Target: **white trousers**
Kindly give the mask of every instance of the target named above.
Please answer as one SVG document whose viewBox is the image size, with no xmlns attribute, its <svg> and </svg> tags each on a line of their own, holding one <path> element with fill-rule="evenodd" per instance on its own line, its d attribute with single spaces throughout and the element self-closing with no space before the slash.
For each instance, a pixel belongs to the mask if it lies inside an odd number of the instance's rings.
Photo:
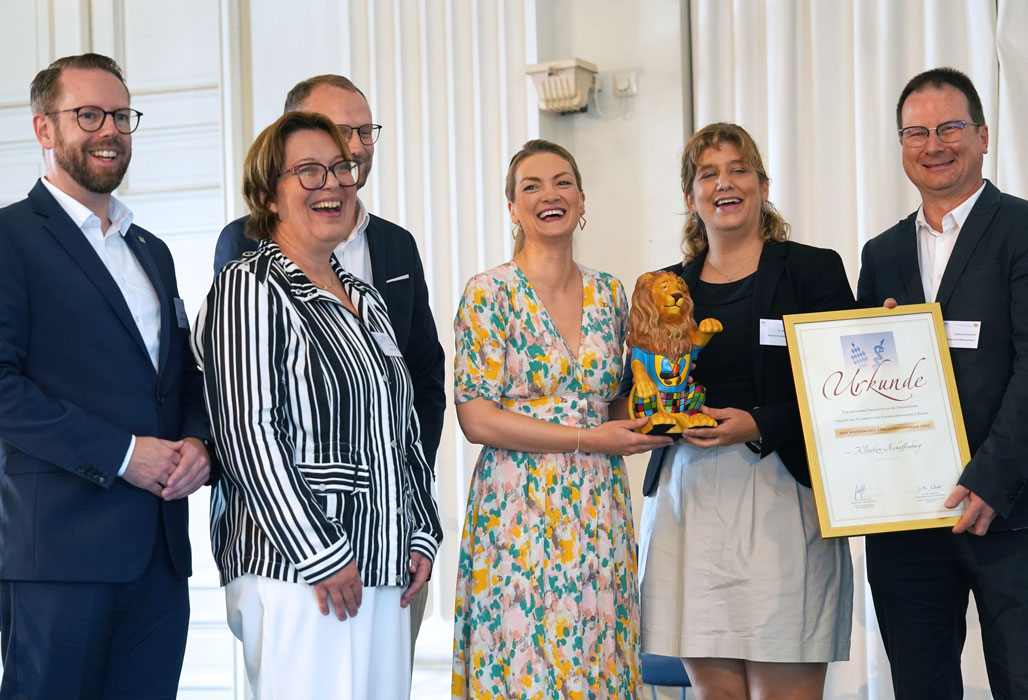
<svg viewBox="0 0 1028 700">
<path fill-rule="evenodd" d="M 234 635 L 242 642 L 247 676 L 256 700 L 402 700 L 410 697 L 410 608 L 401 608 L 400 602 L 403 589 L 399 587 L 365 587 L 357 616 L 339 622 L 333 611 L 328 617 L 321 615 L 313 587 L 303 583 L 290 583 L 248 574 L 235 579 L 225 587 L 228 624 Z"/>
</svg>

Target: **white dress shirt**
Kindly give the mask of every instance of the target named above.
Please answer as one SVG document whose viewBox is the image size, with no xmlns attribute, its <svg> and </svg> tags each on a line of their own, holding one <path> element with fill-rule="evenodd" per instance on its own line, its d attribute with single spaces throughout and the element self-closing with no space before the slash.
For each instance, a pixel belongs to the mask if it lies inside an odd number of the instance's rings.
<svg viewBox="0 0 1028 700">
<path fill-rule="evenodd" d="M 927 222 L 924 213 L 923 204 L 919 207 L 916 217 L 916 226 L 918 245 L 918 260 L 925 300 L 930 303 L 935 301 L 941 281 L 959 233 L 972 209 L 985 187 L 984 179 L 981 187 L 967 199 L 942 218 L 942 232 L 935 231 Z"/>
<path fill-rule="evenodd" d="M 111 195 L 108 214 L 111 224 L 106 234 L 102 230 L 102 222 L 89 208 L 52 184 L 45 177 L 40 180 L 62 208 L 81 231 L 115 281 L 122 294 L 144 342 L 154 368 L 158 369 L 160 328 L 161 330 L 160 303 L 156 292 L 141 264 L 124 240 L 132 221 L 132 212 L 119 200 Z M 136 440 L 133 435 L 118 475 L 123 474 L 134 449 Z M 115 230 L 119 235 L 108 235 Z"/>
<path fill-rule="evenodd" d="M 370 218 L 366 208 L 358 197 L 357 202 L 357 224 L 347 239 L 343 241 L 334 249 L 334 253 L 342 268 L 368 284 L 373 285 L 371 262 L 366 233 Z"/>
</svg>

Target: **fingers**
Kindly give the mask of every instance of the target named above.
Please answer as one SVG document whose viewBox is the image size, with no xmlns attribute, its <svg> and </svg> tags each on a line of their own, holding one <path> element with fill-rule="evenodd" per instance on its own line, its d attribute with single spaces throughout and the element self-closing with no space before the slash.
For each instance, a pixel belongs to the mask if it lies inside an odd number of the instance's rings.
<svg viewBox="0 0 1028 700">
<path fill-rule="evenodd" d="M 889 297 L 884 300 L 883 307 L 886 308 L 895 308 L 898 304 L 894 298 Z"/>
<path fill-rule="evenodd" d="M 319 608 L 321 614 L 326 616 L 329 614 L 328 597 L 328 593 L 326 587 L 319 585 L 315 585 L 315 590 Z"/>
<path fill-rule="evenodd" d="M 958 484 L 955 487 L 948 496 L 944 504 L 945 507 L 951 509 L 956 507 L 968 497 L 971 492 L 965 487 Z"/>
<path fill-rule="evenodd" d="M 415 596 L 422 588 L 426 584 L 426 579 L 420 578 L 413 578 L 409 586 L 403 594 L 401 598 L 401 607 L 404 608 L 408 607 L 413 600 Z"/>
<path fill-rule="evenodd" d="M 426 583 L 430 575 L 432 567 L 432 562 L 422 554 L 416 552 L 411 555 L 411 563 L 408 569 L 412 575 L 411 583 L 401 598 L 401 607 L 405 608 L 412 602 L 415 596 L 423 587 Z"/>
<path fill-rule="evenodd" d="M 188 496 L 200 488 L 207 480 L 210 473 L 209 460 L 205 452 L 198 452 L 188 453 L 187 458 L 182 461 L 166 481 L 161 496 L 166 500 L 172 500 Z"/>
<path fill-rule="evenodd" d="M 348 587 L 344 585 L 341 590 L 341 601 L 347 613 L 351 616 L 356 616 L 362 601 L 362 588 L 360 585 Z M 345 619 L 345 614 L 338 619 Z M 341 606 L 338 610 L 342 610 Z"/>
<path fill-rule="evenodd" d="M 356 615 L 356 609 L 351 610 L 347 600 L 345 589 L 338 587 L 334 587 L 328 590 L 335 610 L 337 619 L 341 621 L 346 619 L 348 611 L 352 615 Z"/>
</svg>

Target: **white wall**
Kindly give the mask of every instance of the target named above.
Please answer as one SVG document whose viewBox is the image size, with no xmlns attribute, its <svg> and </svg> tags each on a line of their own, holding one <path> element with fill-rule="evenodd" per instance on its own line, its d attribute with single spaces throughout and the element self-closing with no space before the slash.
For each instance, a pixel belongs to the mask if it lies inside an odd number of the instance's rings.
<svg viewBox="0 0 1028 700">
<path fill-rule="evenodd" d="M 540 61 L 577 57 L 597 64 L 603 89 L 596 96 L 606 117 L 599 114 L 591 98 L 587 112 L 564 115 L 544 114 L 538 135 L 564 145 L 575 157 L 582 174 L 588 226 L 576 235 L 576 259 L 585 265 L 615 274 L 631 295 L 638 275 L 682 260 L 680 242 L 685 206 L 679 178 L 680 154 L 691 119 L 683 109 L 682 10 L 678 0 L 652 0 L 642 3 L 626 3 L 615 0 L 563 0 L 556 2 L 539 1 L 538 6 L 538 52 Z M 638 96 L 618 100 L 612 93 L 612 72 L 626 70 L 638 72 Z M 636 524 L 642 507 L 641 487 L 646 463 L 645 455 L 628 459 Z"/>
</svg>

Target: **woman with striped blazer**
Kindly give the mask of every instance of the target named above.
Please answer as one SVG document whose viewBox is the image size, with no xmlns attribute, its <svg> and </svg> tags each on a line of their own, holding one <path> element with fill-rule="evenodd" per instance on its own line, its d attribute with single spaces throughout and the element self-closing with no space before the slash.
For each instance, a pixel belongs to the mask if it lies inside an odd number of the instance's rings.
<svg viewBox="0 0 1028 700">
<path fill-rule="evenodd" d="M 193 347 L 204 372 L 206 398 L 223 477 L 213 490 L 211 508 L 212 545 L 226 595 L 229 626 L 243 644 L 248 678 L 257 698 L 404 698 L 409 696 L 409 601 L 427 580 L 442 535 L 434 494 L 434 478 L 422 451 L 412 400 L 411 381 L 395 341 L 384 303 L 375 289 L 342 269 L 331 252 L 353 230 L 357 170 L 336 127 L 322 115 L 290 112 L 263 131 L 249 151 L 244 167 L 244 194 L 252 213 L 246 233 L 262 241 L 256 252 L 228 265 L 215 281 L 197 321 Z"/>
</svg>

